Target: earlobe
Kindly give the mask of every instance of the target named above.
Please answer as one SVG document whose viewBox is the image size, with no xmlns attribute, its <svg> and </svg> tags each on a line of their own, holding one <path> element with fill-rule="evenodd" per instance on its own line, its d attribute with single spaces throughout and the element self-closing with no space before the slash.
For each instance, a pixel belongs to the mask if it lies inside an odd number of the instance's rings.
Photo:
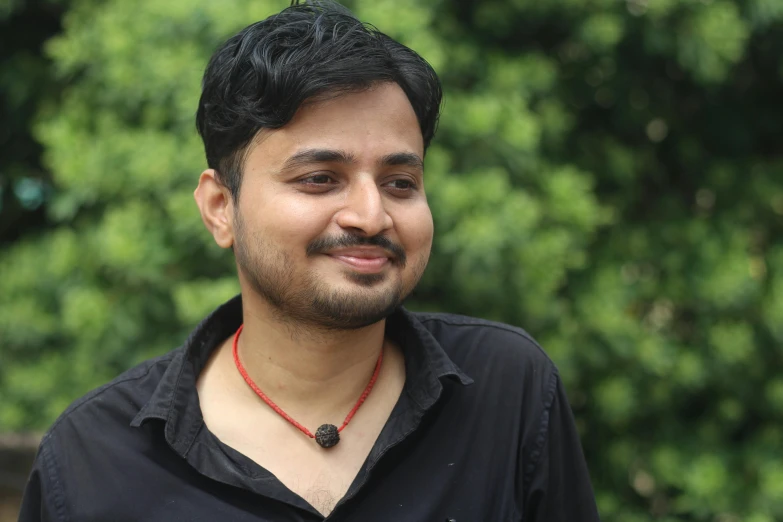
<svg viewBox="0 0 783 522">
<path fill-rule="evenodd" d="M 200 176 L 198 185 L 194 192 L 194 197 L 199 208 L 203 223 L 210 232 L 218 245 L 223 248 L 230 248 L 234 241 L 233 218 L 233 200 L 229 190 L 218 180 L 214 169 L 206 169 Z"/>
</svg>

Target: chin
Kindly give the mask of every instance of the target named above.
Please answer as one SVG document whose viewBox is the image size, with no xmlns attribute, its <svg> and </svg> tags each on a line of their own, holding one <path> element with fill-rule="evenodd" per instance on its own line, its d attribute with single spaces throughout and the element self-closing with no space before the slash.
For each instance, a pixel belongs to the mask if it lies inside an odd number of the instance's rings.
<svg viewBox="0 0 783 522">
<path fill-rule="evenodd" d="M 317 291 L 312 294 L 312 299 L 308 307 L 312 314 L 311 318 L 322 326 L 331 329 L 359 329 L 377 323 L 392 314 L 400 305 L 404 299 L 403 290 L 399 285 L 384 285 L 388 288 L 375 288 L 371 290 L 358 290 L 354 287 L 354 291 L 335 291 L 331 292 Z M 363 278 L 369 274 L 362 274 Z"/>
<path fill-rule="evenodd" d="M 375 287 L 380 285 L 385 281 L 389 279 L 389 275 L 385 273 L 367 273 L 347 272 L 345 275 L 348 280 L 358 285 L 365 287 Z"/>
<path fill-rule="evenodd" d="M 321 327 L 331 330 L 351 330 L 360 329 L 377 323 L 385 319 L 392 314 L 399 304 L 395 302 L 393 303 L 388 303 L 384 306 L 378 306 L 372 309 L 364 307 L 360 309 L 358 307 L 352 311 L 343 310 L 342 313 L 336 313 L 335 308 L 317 310 L 319 313 L 314 317 L 312 322 Z"/>
</svg>

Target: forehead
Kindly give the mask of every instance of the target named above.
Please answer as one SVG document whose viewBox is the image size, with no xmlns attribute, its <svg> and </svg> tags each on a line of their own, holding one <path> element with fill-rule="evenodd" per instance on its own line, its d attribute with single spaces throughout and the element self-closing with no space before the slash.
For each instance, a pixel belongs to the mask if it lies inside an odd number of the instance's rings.
<svg viewBox="0 0 783 522">
<path fill-rule="evenodd" d="M 344 151 L 361 163 L 365 161 L 374 162 L 391 154 L 409 153 L 423 157 L 423 140 L 420 127 L 414 111 L 404 91 L 396 83 L 384 83 L 363 91 L 331 97 L 303 105 L 288 124 L 279 129 L 261 131 L 248 152 L 245 166 L 250 170 L 277 169 L 289 158 L 304 150 L 313 149 L 327 149 Z"/>
</svg>

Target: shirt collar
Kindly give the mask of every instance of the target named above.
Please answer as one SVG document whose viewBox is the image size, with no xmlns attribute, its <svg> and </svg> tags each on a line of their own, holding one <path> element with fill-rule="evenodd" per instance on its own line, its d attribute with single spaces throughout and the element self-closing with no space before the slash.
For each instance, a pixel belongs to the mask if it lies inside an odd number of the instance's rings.
<svg viewBox="0 0 783 522">
<path fill-rule="evenodd" d="M 203 425 L 203 421 L 196 388 L 196 381 L 214 349 L 237 330 L 242 322 L 242 305 L 241 296 L 236 296 L 215 310 L 194 329 L 184 345 L 172 360 L 150 399 L 141 409 L 130 424 L 137 428 L 152 418 L 165 421 L 165 436 L 170 445 L 181 455 L 186 455 Z M 406 370 L 406 381 L 405 388 L 418 407 L 423 411 L 429 409 L 439 398 L 443 388 L 443 379 L 448 378 L 464 385 L 472 384 L 473 380 L 464 373 L 448 356 L 441 345 L 417 318 L 416 314 L 399 307 L 386 321 L 386 335 L 403 348 Z"/>
</svg>

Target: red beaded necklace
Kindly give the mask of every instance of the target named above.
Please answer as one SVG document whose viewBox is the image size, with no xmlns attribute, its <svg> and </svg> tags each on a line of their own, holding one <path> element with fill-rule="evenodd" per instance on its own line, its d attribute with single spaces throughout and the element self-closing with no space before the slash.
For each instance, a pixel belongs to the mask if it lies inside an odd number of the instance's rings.
<svg viewBox="0 0 783 522">
<path fill-rule="evenodd" d="M 244 325 L 240 325 L 233 338 L 233 357 L 237 368 L 247 384 L 263 401 L 282 417 L 310 438 L 314 438 L 321 447 L 328 448 L 337 444 L 340 439 L 339 433 L 346 427 L 357 411 L 369 395 L 378 377 L 383 357 L 383 347 L 377 361 L 374 372 L 367 386 L 352 409 L 348 414 L 339 428 L 331 424 L 324 424 L 319 427 L 314 434 L 292 418 L 263 393 L 250 377 L 241 362 L 238 355 L 238 340 Z"/>
</svg>

